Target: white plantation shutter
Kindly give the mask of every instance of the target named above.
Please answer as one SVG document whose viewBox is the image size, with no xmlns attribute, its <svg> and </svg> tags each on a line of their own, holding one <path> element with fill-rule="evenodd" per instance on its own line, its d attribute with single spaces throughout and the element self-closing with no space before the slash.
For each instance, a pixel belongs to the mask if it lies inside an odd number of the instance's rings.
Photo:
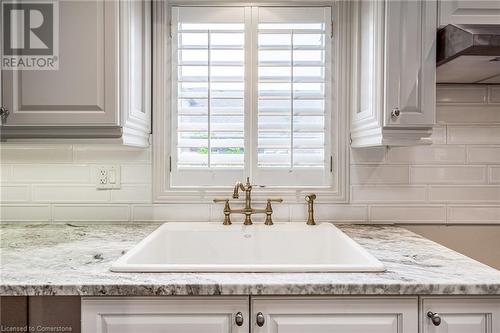
<svg viewBox="0 0 500 333">
<path fill-rule="evenodd" d="M 292 187 L 331 186 L 330 157 L 330 117 L 330 51 L 331 7 L 172 7 L 173 80 L 172 153 L 171 184 L 175 187 L 226 186 L 250 176 L 253 182 L 268 185 Z"/>
<path fill-rule="evenodd" d="M 172 24 L 174 53 L 173 86 L 174 103 L 173 108 L 176 112 L 172 123 L 174 124 L 172 182 L 173 186 L 206 186 L 229 185 L 244 177 L 245 161 L 244 157 L 245 143 L 244 119 L 245 115 L 245 15 L 246 9 L 242 7 L 174 7 Z"/>
<path fill-rule="evenodd" d="M 258 7 L 253 11 L 256 22 L 253 29 L 257 35 L 257 44 L 254 52 L 257 66 L 257 79 L 255 83 L 257 94 L 257 101 L 255 117 L 257 125 L 257 150 L 254 177 L 261 184 L 281 186 L 329 186 L 331 181 L 330 170 L 330 81 L 330 49 L 331 9 L 322 7 L 292 8 Z"/>
</svg>

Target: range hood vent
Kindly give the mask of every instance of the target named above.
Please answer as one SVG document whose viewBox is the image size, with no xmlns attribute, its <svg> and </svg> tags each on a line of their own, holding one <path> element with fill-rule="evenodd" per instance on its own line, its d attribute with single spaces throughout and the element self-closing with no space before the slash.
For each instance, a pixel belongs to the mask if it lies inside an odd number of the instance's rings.
<svg viewBox="0 0 500 333">
<path fill-rule="evenodd" d="M 437 83 L 465 83 L 500 84 L 500 25 L 448 25 L 438 31 L 437 50 Z"/>
</svg>

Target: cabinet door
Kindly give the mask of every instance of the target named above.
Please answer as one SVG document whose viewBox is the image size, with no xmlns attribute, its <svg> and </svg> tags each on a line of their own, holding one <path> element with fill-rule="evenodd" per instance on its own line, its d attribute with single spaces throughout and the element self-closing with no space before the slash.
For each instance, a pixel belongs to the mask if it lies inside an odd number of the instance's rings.
<svg viewBox="0 0 500 333">
<path fill-rule="evenodd" d="M 77 333 L 81 333 L 81 301 L 79 296 L 30 296 L 28 299 L 28 315 L 29 313 L 28 324 L 31 327 L 65 327 L 67 332 Z"/>
<path fill-rule="evenodd" d="M 450 24 L 500 24 L 500 1 L 496 0 L 439 0 L 439 22 L 441 27 Z"/>
<path fill-rule="evenodd" d="M 22 329 L 28 326 L 28 297 L 24 296 L 0 296 L 0 327 L 2 332 L 4 327 L 7 332 L 9 328 L 13 333 L 17 328 L 18 332 L 22 332 Z"/>
<path fill-rule="evenodd" d="M 500 333 L 500 298 L 482 299 L 432 298 L 424 298 L 422 301 L 422 333 Z M 437 326 L 426 316 L 429 311 L 438 314 L 442 322 Z"/>
<path fill-rule="evenodd" d="M 3 105 L 10 110 L 10 114 L 5 123 L 6 126 L 62 126 L 67 125 L 92 126 L 118 126 L 118 88 L 117 84 L 118 70 L 118 1 L 85 0 L 79 1 L 62 0 L 58 2 L 59 12 L 58 46 L 59 44 L 58 69 L 50 70 L 4 70 L 2 74 Z"/>
<path fill-rule="evenodd" d="M 352 333 L 418 333 L 418 302 L 416 298 L 310 298 L 297 298 L 259 297 L 252 300 L 252 312 L 251 325 L 253 333 L 329 333 L 333 332 Z M 257 315 L 262 314 L 264 320 L 258 322 Z"/>
<path fill-rule="evenodd" d="M 170 297 L 128 298 L 121 297 L 117 298 L 84 298 L 82 302 L 82 333 L 135 333 L 139 332 L 158 333 L 248 333 L 249 325 L 248 298 L 244 297 L 219 298 L 215 297 L 205 298 L 184 298 Z M 238 313 L 242 314 L 243 320 L 240 327 L 235 319 Z"/>
<path fill-rule="evenodd" d="M 385 62 L 384 66 L 386 75 L 385 84 L 384 125 L 391 127 L 427 127 L 435 123 L 435 90 L 437 3 L 433 1 L 414 0 L 402 1 L 385 1 L 386 8 L 385 13 L 386 17 L 385 50 Z"/>
</svg>

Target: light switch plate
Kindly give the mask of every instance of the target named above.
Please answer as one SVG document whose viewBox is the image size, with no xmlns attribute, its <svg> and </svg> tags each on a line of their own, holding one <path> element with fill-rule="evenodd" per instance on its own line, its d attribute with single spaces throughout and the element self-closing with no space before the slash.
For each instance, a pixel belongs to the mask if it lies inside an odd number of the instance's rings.
<svg viewBox="0 0 500 333">
<path fill-rule="evenodd" d="M 107 189 L 120 189 L 121 186 L 120 167 L 119 165 L 103 165 L 99 166 L 95 169 L 96 175 L 95 174 L 96 184 L 96 188 L 104 190 Z"/>
</svg>

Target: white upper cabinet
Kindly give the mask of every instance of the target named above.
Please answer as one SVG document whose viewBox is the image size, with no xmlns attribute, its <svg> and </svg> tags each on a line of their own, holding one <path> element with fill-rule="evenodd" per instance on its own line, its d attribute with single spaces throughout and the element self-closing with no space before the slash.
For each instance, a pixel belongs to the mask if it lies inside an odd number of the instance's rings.
<svg viewBox="0 0 500 333">
<path fill-rule="evenodd" d="M 417 298 L 352 298 L 302 298 L 254 297 L 251 302 L 251 332 L 256 333 L 294 333 L 298 332 L 319 333 L 341 332 L 346 333 L 418 333 L 418 327 Z"/>
<path fill-rule="evenodd" d="M 58 68 L 51 70 L 2 70 L 2 107 L 9 109 L 9 114 L 4 120 L 2 126 L 2 138 L 120 138 L 125 145 L 148 146 L 150 127 L 150 2 L 133 0 L 113 1 L 76 1 L 62 0 L 57 2 L 59 10 L 54 13 L 59 29 L 54 25 L 59 52 L 57 56 Z"/>
<path fill-rule="evenodd" d="M 2 77 L 3 106 L 11 112 L 3 125 L 9 126 L 70 125 L 93 125 L 112 126 L 118 123 L 118 114 L 114 111 L 118 106 L 118 68 L 114 65 L 118 63 L 118 31 L 115 27 L 118 23 L 118 4 L 113 1 L 72 2 L 68 1 L 59 1 L 59 24 L 60 28 L 55 36 L 59 44 L 58 69 L 36 70 L 4 70 Z"/>
<path fill-rule="evenodd" d="M 450 24 L 500 24 L 500 1 L 496 0 L 439 0 L 439 23 L 440 27 Z"/>
<path fill-rule="evenodd" d="M 435 119 L 436 24 L 437 14 L 437 3 L 433 1 L 367 1 L 353 2 L 352 14 L 353 30 L 353 70 L 351 131 L 352 147 L 389 145 L 395 146 L 431 143 L 429 139 Z"/>
<path fill-rule="evenodd" d="M 500 332 L 500 302 L 498 298 L 481 299 L 469 298 L 424 298 L 422 301 L 422 326 L 422 333 L 493 333 Z"/>
</svg>

